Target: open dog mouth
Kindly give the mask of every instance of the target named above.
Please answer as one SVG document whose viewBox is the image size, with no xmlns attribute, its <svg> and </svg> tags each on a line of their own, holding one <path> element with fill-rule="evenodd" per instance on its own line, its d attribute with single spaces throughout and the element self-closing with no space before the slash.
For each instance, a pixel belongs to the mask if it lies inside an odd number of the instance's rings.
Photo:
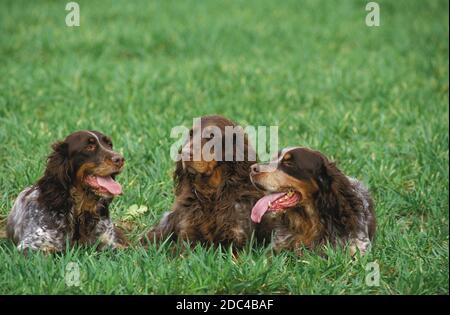
<svg viewBox="0 0 450 315">
<path fill-rule="evenodd" d="M 118 173 L 114 173 L 108 176 L 88 175 L 85 179 L 85 183 L 96 193 L 102 195 L 110 195 L 114 196 L 122 194 L 122 186 L 117 182 L 116 182 L 114 178 Z"/>
<path fill-rule="evenodd" d="M 286 192 L 276 192 L 265 196 L 258 200 L 252 209 L 251 216 L 252 221 L 256 223 L 260 223 L 263 216 L 267 211 L 272 211 L 276 212 L 280 211 L 284 211 L 289 208 L 293 207 L 298 204 L 302 197 L 300 193 L 291 189 Z"/>
</svg>

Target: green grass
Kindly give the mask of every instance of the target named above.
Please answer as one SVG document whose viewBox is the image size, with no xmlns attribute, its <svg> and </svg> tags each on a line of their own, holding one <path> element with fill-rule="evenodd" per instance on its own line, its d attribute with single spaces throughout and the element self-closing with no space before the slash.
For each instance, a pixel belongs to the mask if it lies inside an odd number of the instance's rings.
<svg viewBox="0 0 450 315">
<path fill-rule="evenodd" d="M 127 168 L 119 178 L 126 192 L 111 205 L 114 219 L 128 229 L 128 236 L 134 242 L 170 208 L 173 201 L 171 176 L 173 164 L 169 157 L 171 127 L 182 124 L 190 126 L 193 117 L 214 113 L 222 114 L 244 125 L 279 125 L 280 146 L 303 145 L 319 149 L 334 159 L 347 174 L 360 178 L 370 186 L 376 201 L 378 229 L 373 249 L 367 256 L 353 262 L 342 250 L 329 250 L 328 258 L 322 258 L 311 252 L 299 258 L 290 252 L 272 256 L 267 248 L 248 248 L 235 261 L 227 249 L 212 251 L 200 247 L 176 256 L 167 247 L 143 249 L 137 246 L 120 252 L 97 253 L 90 249 L 75 248 L 56 256 L 31 255 L 25 259 L 7 240 L 0 240 L 0 293 L 95 293 L 195 293 L 388 294 L 448 294 L 449 263 L 448 258 L 448 161 L 449 103 L 448 56 L 448 1 L 378 1 L 381 8 L 381 27 L 371 29 L 365 25 L 365 1 L 150 1 L 81 1 L 81 28 L 65 27 L 65 1 L 10 1 L 0 3 L 0 216 L 6 217 L 17 194 L 42 174 L 50 144 L 75 130 L 93 128 L 112 136 L 116 146 L 127 158 Z M 68 287 L 63 279 L 67 262 L 78 262 L 81 272 L 81 287 Z M 365 284 L 366 264 L 375 261 L 380 265 L 380 287 L 370 287 Z M 133 203 L 150 208 L 146 213 L 127 220 L 127 210 Z"/>
</svg>

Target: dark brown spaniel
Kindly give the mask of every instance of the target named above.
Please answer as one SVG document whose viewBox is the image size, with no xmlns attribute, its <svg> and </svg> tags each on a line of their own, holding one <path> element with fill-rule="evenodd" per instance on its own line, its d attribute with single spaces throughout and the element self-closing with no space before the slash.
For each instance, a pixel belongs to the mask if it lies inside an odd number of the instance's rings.
<svg viewBox="0 0 450 315">
<path fill-rule="evenodd" d="M 250 167 L 257 158 L 248 153 L 253 152 L 246 135 L 242 128 L 236 128 L 234 133 L 228 137 L 228 145 L 225 137 L 226 129 L 238 127 L 235 123 L 221 116 L 206 116 L 201 118 L 201 124 L 193 127 L 186 142 L 181 151 L 183 158 L 177 162 L 174 174 L 175 194 L 175 201 L 170 212 L 165 213 L 159 224 L 152 229 L 143 239 L 143 243 L 159 241 L 169 238 L 173 240 L 182 240 L 209 245 L 220 245 L 228 246 L 232 244 L 234 249 L 241 248 L 251 237 L 255 227 L 250 218 L 252 206 L 263 195 L 252 184 L 249 177 Z M 195 136 L 201 137 L 197 150 L 199 159 L 195 159 L 196 151 Z M 211 141 L 221 145 L 222 150 L 217 150 L 218 147 L 211 146 Z"/>
<path fill-rule="evenodd" d="M 269 239 L 273 233 L 273 245 L 276 251 L 284 249 L 298 250 L 302 247 L 313 249 L 325 243 L 344 245 L 348 243 L 352 256 L 358 249 L 363 255 L 370 245 L 375 232 L 375 218 L 373 202 L 369 193 L 362 183 L 355 179 L 346 176 L 331 162 L 321 153 L 310 149 L 297 147 L 285 149 L 280 152 L 277 158 L 269 163 L 252 165 L 251 178 L 255 186 L 268 193 L 257 202 L 252 211 L 252 220 L 258 224 L 258 237 Z"/>
<path fill-rule="evenodd" d="M 34 185 L 23 190 L 19 195 L 14 204 L 7 223 L 7 235 L 17 246 L 21 250 L 42 250 L 48 252 L 54 252 L 64 250 L 66 243 L 72 244 L 76 242 L 85 245 L 90 245 L 98 242 L 100 248 L 109 247 L 115 248 L 125 246 L 125 240 L 121 233 L 110 220 L 108 207 L 113 197 L 122 193 L 121 185 L 115 181 L 115 177 L 120 173 L 124 165 L 124 157 L 113 150 L 110 138 L 97 131 L 79 131 L 70 135 L 63 141 L 52 144 L 53 152 L 49 155 L 44 176 Z"/>
</svg>

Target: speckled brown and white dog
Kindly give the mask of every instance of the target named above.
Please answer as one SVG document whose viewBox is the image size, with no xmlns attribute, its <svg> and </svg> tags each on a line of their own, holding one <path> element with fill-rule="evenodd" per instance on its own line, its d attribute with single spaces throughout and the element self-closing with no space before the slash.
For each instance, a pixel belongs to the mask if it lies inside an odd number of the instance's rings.
<svg viewBox="0 0 450 315">
<path fill-rule="evenodd" d="M 98 244 L 100 248 L 110 247 L 115 248 L 125 246 L 126 242 L 122 234 L 114 225 L 110 218 L 108 207 L 114 196 L 121 194 L 122 190 L 120 184 L 115 181 L 115 176 L 120 173 L 124 165 L 124 157 L 113 150 L 111 140 L 103 134 L 97 131 L 79 131 L 70 135 L 63 141 L 52 144 L 53 152 L 49 155 L 45 172 L 43 176 L 37 183 L 21 192 L 15 202 L 7 221 L 7 235 L 17 246 L 21 250 L 41 250 L 47 252 L 53 252 L 62 251 L 66 245 L 76 243 L 84 245 Z"/>
<path fill-rule="evenodd" d="M 323 244 L 342 245 L 349 244 L 352 256 L 358 250 L 363 254 L 367 251 L 375 232 L 375 218 L 373 202 L 368 191 L 360 181 L 346 176 L 320 152 L 300 147 L 284 149 L 279 153 L 278 157 L 269 163 L 252 164 L 251 179 L 255 186 L 268 193 L 256 203 L 252 211 L 252 220 L 258 224 L 258 238 L 269 239 L 273 233 L 273 245 L 276 252 L 285 249 L 298 250 L 302 247 L 313 249 Z"/>
</svg>

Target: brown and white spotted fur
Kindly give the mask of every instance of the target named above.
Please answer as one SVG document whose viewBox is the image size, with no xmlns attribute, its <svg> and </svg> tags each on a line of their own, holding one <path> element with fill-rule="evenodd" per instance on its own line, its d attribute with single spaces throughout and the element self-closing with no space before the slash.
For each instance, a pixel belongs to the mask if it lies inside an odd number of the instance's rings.
<svg viewBox="0 0 450 315">
<path fill-rule="evenodd" d="M 7 223 L 7 235 L 17 246 L 18 250 L 41 250 L 47 252 L 56 252 L 64 250 L 67 244 L 72 245 L 76 243 L 83 245 L 92 245 L 97 244 L 99 249 L 107 247 L 116 248 L 125 246 L 126 242 L 121 232 L 114 225 L 110 218 L 108 207 L 114 195 L 121 193 L 120 185 L 114 180 L 116 175 L 122 170 L 124 163 L 124 158 L 112 149 L 112 144 L 109 138 L 97 131 L 79 131 L 70 135 L 63 141 L 52 144 L 53 151 L 49 156 L 44 176 L 34 185 L 23 190 L 17 198 L 9 215 Z M 98 180 L 101 176 L 107 184 L 102 186 Z"/>
<path fill-rule="evenodd" d="M 321 153 L 305 148 L 298 147 L 283 149 L 274 160 L 269 163 L 252 164 L 251 178 L 254 185 L 267 193 L 289 192 L 287 199 L 295 200 L 293 204 L 287 204 L 283 209 L 283 200 L 278 207 L 270 204 L 275 210 L 267 210 L 257 228 L 259 238 L 268 239 L 273 235 L 272 241 L 276 252 L 284 249 L 297 250 L 303 247 L 313 249 L 326 243 L 334 245 L 349 245 L 351 256 L 358 251 L 362 254 L 366 253 L 374 236 L 376 224 L 373 201 L 367 188 L 359 181 L 345 175 Z"/>
</svg>

